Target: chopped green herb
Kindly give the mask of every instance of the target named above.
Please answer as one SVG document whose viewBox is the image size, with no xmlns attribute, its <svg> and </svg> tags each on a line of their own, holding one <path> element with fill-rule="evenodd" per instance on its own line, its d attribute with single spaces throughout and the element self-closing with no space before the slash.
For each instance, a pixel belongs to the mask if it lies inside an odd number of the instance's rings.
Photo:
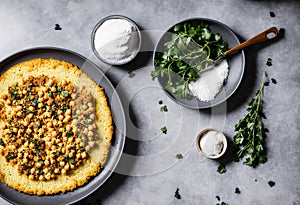
<svg viewBox="0 0 300 205">
<path fill-rule="evenodd" d="M 65 158 L 69 157 L 68 156 L 68 154 L 63 154 L 62 156 Z"/>
<path fill-rule="evenodd" d="M 13 156 L 9 151 L 6 156 L 7 161 L 8 160 L 12 158 Z"/>
<path fill-rule="evenodd" d="M 0 146 L 4 146 L 4 141 L 3 143 L 2 138 L 0 138 Z"/>
<path fill-rule="evenodd" d="M 28 93 L 30 91 L 30 87 L 26 86 L 25 85 L 25 89 Z"/>
<path fill-rule="evenodd" d="M 49 98 L 50 97 L 54 96 L 53 95 L 53 94 L 50 90 L 48 93 Z"/>
<path fill-rule="evenodd" d="M 66 134 L 68 138 L 73 136 L 74 134 L 74 132 L 72 131 L 68 131 Z"/>
<path fill-rule="evenodd" d="M 270 17 L 275 17 L 276 16 L 274 12 L 272 11 L 270 11 Z"/>
<path fill-rule="evenodd" d="M 12 138 L 13 136 L 12 132 L 11 134 L 10 132 L 9 137 Z"/>
<path fill-rule="evenodd" d="M 266 64 L 268 66 L 272 66 L 272 59 L 270 58 L 268 58 Z"/>
<path fill-rule="evenodd" d="M 57 92 L 61 92 L 62 87 L 60 86 L 57 87 Z"/>
<path fill-rule="evenodd" d="M 11 95 L 12 99 L 17 100 L 19 99 L 19 96 L 17 91 L 14 91 Z"/>
<path fill-rule="evenodd" d="M 18 86 L 17 88 L 17 84 L 14 85 L 14 90 L 17 90 Z"/>
<path fill-rule="evenodd" d="M 85 150 L 85 149 L 81 147 L 79 150 L 80 152 L 84 152 Z"/>
<path fill-rule="evenodd" d="M 62 30 L 61 26 L 59 24 L 55 24 L 55 28 L 53 29 L 58 30 Z"/>
<path fill-rule="evenodd" d="M 39 163 L 44 164 L 44 161 L 42 160 L 38 160 Z"/>
<path fill-rule="evenodd" d="M 162 100 L 158 100 L 160 101 L 158 102 L 160 105 L 164 103 L 163 102 Z"/>
<path fill-rule="evenodd" d="M 268 160 L 265 152 L 264 143 L 264 139 L 266 135 L 265 132 L 264 126 L 262 122 L 262 118 L 266 118 L 263 112 L 263 92 L 265 84 L 265 78 L 267 77 L 267 73 L 265 71 L 264 74 L 260 89 L 258 91 L 255 98 L 252 99 L 247 110 L 247 114 L 235 125 L 235 128 L 234 145 L 236 149 L 235 154 L 235 162 L 240 160 L 247 155 L 248 155 L 244 164 L 250 166 L 254 167 L 260 163 L 264 163 Z"/>
<path fill-rule="evenodd" d="M 179 188 L 177 188 L 175 192 L 174 198 L 175 196 L 177 199 L 181 199 L 181 195 L 179 193 Z"/>
<path fill-rule="evenodd" d="M 36 99 L 32 101 L 31 104 L 31 105 L 36 106 L 38 105 L 38 100 Z"/>
<path fill-rule="evenodd" d="M 29 103 L 31 96 L 31 95 L 27 95 L 25 99 L 27 103 L 28 101 Z"/>
<path fill-rule="evenodd" d="M 268 185 L 271 187 L 275 186 L 275 182 L 274 181 L 270 181 L 269 180 Z"/>
<path fill-rule="evenodd" d="M 166 105 L 165 105 L 161 107 L 160 110 L 162 112 L 168 112 L 168 109 Z"/>
<path fill-rule="evenodd" d="M 216 198 L 219 202 L 220 200 L 220 198 L 217 194 Z"/>
<path fill-rule="evenodd" d="M 69 163 L 72 164 L 76 163 L 75 162 L 74 158 L 70 158 L 72 159 L 69 159 Z"/>
<path fill-rule="evenodd" d="M 130 72 L 129 70 L 128 75 L 129 78 L 133 78 L 135 75 L 135 73 L 131 71 Z"/>
<path fill-rule="evenodd" d="M 167 134 L 167 130 L 166 126 L 161 128 L 162 133 Z"/>
<path fill-rule="evenodd" d="M 242 193 L 241 192 L 239 188 L 237 186 L 235 189 L 235 193 L 238 194 Z"/>
<path fill-rule="evenodd" d="M 31 111 L 29 110 L 27 110 L 25 112 L 27 116 Z"/>
<path fill-rule="evenodd" d="M 276 79 L 272 78 L 271 77 L 271 81 L 273 84 L 277 84 L 277 83 Z"/>
<path fill-rule="evenodd" d="M 88 119 L 84 120 L 84 124 L 89 125 L 93 123 L 91 120 L 86 120 Z"/>
<path fill-rule="evenodd" d="M 37 127 L 40 127 L 40 124 L 39 123 L 35 123 L 33 124 Z"/>
<path fill-rule="evenodd" d="M 221 174 L 225 173 L 227 170 L 225 166 L 221 163 L 220 163 L 217 169 L 217 172 Z"/>
<path fill-rule="evenodd" d="M 62 96 L 66 97 L 70 96 L 69 95 L 68 91 L 62 91 L 61 94 Z"/>
<path fill-rule="evenodd" d="M 201 23 L 197 25 L 194 25 L 190 23 L 181 23 L 174 26 L 171 32 L 173 33 L 164 45 L 164 51 L 155 53 L 154 64 L 157 67 L 151 73 L 152 78 L 161 77 L 165 79 L 166 81 L 165 89 L 180 98 L 187 98 L 192 97 L 188 88 L 189 83 L 197 80 L 199 76 L 198 73 L 203 69 L 214 62 L 219 55 L 223 55 L 228 48 L 228 43 L 223 41 L 221 35 L 217 33 L 216 34 L 212 33 L 207 23 Z"/>
<path fill-rule="evenodd" d="M 181 154 L 176 154 L 175 158 L 176 157 L 178 159 L 182 159 L 183 157 L 183 155 Z"/>
<path fill-rule="evenodd" d="M 9 120 L 8 123 L 10 126 L 12 122 L 12 120 Z"/>
</svg>

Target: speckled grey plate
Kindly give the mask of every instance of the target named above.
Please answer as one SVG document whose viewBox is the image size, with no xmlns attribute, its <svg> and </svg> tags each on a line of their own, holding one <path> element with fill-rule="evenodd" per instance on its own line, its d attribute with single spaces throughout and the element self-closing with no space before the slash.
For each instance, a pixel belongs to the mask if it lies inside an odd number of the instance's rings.
<svg viewBox="0 0 300 205">
<path fill-rule="evenodd" d="M 71 51 L 59 48 L 46 47 L 48 48 L 35 48 L 19 52 L 7 58 L 0 63 L 0 75 L 1 75 L 12 66 L 18 63 L 35 58 L 53 58 L 59 60 L 63 60 L 78 66 L 82 70 L 86 73 L 99 85 L 104 88 L 112 111 L 114 123 L 116 124 L 109 157 L 104 169 L 96 176 L 91 179 L 88 183 L 70 192 L 48 196 L 40 196 L 21 193 L 7 186 L 0 181 L 0 196 L 6 200 L 13 204 L 32 205 L 62 205 L 74 203 L 86 197 L 100 187 L 109 177 L 114 170 L 121 156 L 125 141 L 126 125 L 124 112 L 119 98 L 113 86 L 108 79 L 99 68 L 83 56 Z"/>
<path fill-rule="evenodd" d="M 225 101 L 235 92 L 239 85 L 242 79 L 244 71 L 245 63 L 245 56 L 243 51 L 230 55 L 227 59 L 229 66 L 229 75 L 227 80 L 219 94 L 215 98 L 214 100 L 206 102 L 202 101 L 195 97 L 190 99 L 182 98 L 178 98 L 173 94 L 165 90 L 166 79 L 159 77 L 158 80 L 160 84 L 169 97 L 179 104 L 189 108 L 197 109 L 201 109 L 210 108 L 219 104 Z M 202 22 L 207 23 L 210 29 L 213 33 L 221 33 L 223 40 L 228 42 L 230 48 L 240 44 L 238 37 L 235 34 L 228 26 L 215 20 L 203 18 L 193 18 L 181 21 L 171 26 L 167 31 L 160 39 L 157 44 L 155 48 L 153 58 L 154 63 L 155 53 L 160 52 L 164 50 L 163 45 L 166 41 L 171 35 L 172 29 L 176 24 L 188 22 L 192 24 L 196 25 Z"/>
</svg>

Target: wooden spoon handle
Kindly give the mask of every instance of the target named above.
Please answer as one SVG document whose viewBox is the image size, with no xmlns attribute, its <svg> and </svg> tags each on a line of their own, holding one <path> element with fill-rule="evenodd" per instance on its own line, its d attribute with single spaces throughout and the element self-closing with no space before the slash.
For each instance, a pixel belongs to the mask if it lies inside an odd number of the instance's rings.
<svg viewBox="0 0 300 205">
<path fill-rule="evenodd" d="M 232 54 L 231 53 L 242 49 L 251 45 L 263 42 L 270 40 L 274 38 L 278 35 L 278 31 L 276 27 L 272 27 L 264 31 L 250 39 L 232 48 L 225 52 L 225 56 L 226 55 Z"/>
</svg>

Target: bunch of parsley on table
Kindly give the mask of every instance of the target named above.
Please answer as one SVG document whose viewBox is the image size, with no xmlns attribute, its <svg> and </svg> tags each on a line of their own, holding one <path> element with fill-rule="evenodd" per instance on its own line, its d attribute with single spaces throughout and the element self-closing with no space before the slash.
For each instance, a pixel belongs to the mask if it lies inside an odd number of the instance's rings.
<svg viewBox="0 0 300 205">
<path fill-rule="evenodd" d="M 159 52 L 155 53 L 154 62 L 156 69 L 150 73 L 153 79 L 159 76 L 162 78 L 166 79 L 165 89 L 179 98 L 187 98 L 192 97 L 188 88 L 189 83 L 195 81 L 199 78 L 199 72 L 214 62 L 218 56 L 223 55 L 228 49 L 228 43 L 222 40 L 221 34 L 215 34 L 210 31 L 208 24 L 203 22 L 196 25 L 189 23 L 180 23 L 174 26 L 171 37 L 168 41 L 164 43 L 164 52 L 160 53 Z"/>
<path fill-rule="evenodd" d="M 269 84 L 268 80 L 264 80 L 267 78 L 267 74 L 268 73 L 264 72 L 263 79 L 260 88 L 257 92 L 255 97 L 250 101 L 248 109 L 246 114 L 235 126 L 234 146 L 236 147 L 235 161 L 238 161 L 247 156 L 246 160 L 243 164 L 254 167 L 260 163 L 265 163 L 267 160 L 266 151 L 264 145 L 264 139 L 266 135 L 267 130 L 264 126 L 262 122 L 262 118 L 266 118 L 263 112 L 263 93 L 265 85 Z"/>
</svg>

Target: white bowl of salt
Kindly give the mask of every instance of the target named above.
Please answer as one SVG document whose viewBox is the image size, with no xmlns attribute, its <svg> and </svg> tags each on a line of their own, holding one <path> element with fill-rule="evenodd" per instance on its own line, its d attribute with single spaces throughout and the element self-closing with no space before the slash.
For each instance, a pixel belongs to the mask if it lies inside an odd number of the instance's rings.
<svg viewBox="0 0 300 205">
<path fill-rule="evenodd" d="M 212 128 L 206 128 L 201 131 L 198 135 L 196 141 L 196 145 L 199 152 L 204 156 L 208 158 L 215 159 L 219 158 L 220 157 L 226 152 L 227 146 L 227 140 L 225 136 L 220 130 Z"/>
<path fill-rule="evenodd" d="M 128 18 L 124 16 L 118 15 L 112 15 L 104 18 L 97 23 L 92 32 L 91 42 L 93 51 L 98 58 L 105 63 L 112 65 L 122 65 L 127 63 L 134 59 L 140 50 L 141 44 L 141 36 L 140 31 L 138 27 L 135 22 Z"/>
</svg>

